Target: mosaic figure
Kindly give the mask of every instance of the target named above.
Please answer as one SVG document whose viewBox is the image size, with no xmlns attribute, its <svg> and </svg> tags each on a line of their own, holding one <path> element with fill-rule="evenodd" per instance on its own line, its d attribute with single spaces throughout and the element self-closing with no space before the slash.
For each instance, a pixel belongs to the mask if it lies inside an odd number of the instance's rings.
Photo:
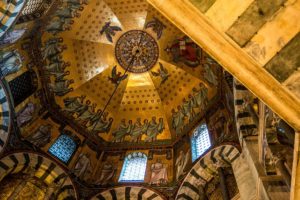
<svg viewBox="0 0 300 200">
<path fill-rule="evenodd" d="M 105 32 L 105 35 L 108 41 L 112 43 L 113 43 L 113 41 L 112 37 L 115 36 L 116 33 L 114 32 L 121 31 L 123 30 L 120 27 L 116 26 L 111 26 L 111 22 L 106 22 L 104 26 L 102 28 L 100 32 L 100 33 L 102 36 Z"/>
<path fill-rule="evenodd" d="M 62 58 L 63 60 L 62 55 L 58 54 L 51 57 L 48 57 L 48 59 L 51 64 L 54 63 L 59 63 L 64 62 L 62 60 Z"/>
<path fill-rule="evenodd" d="M 170 76 L 170 74 L 169 74 L 167 69 L 162 65 L 163 64 L 159 62 L 160 68 L 158 71 L 158 72 L 151 71 L 151 74 L 156 77 L 160 77 L 161 79 L 160 85 L 164 84 L 168 79 Z"/>
<path fill-rule="evenodd" d="M 185 153 L 181 150 L 179 153 L 179 155 L 176 160 L 175 164 L 176 168 L 176 180 L 180 180 L 179 179 L 180 176 L 185 174 L 185 171 L 184 171 L 190 159 L 190 151 L 189 149 L 187 153 Z"/>
<path fill-rule="evenodd" d="M 70 75 L 70 71 L 65 71 L 67 72 L 50 72 L 49 75 L 53 75 L 55 77 L 55 81 L 58 82 L 58 81 L 62 81 L 66 78 L 64 77 Z"/>
<path fill-rule="evenodd" d="M 93 132 L 94 133 L 109 133 L 109 132 L 111 128 L 111 126 L 113 122 L 113 118 L 109 118 L 107 121 L 107 114 L 105 115 L 98 121 L 97 120 L 95 127 L 94 124 L 92 126 L 88 127 L 88 130 Z"/>
<path fill-rule="evenodd" d="M 159 123 L 156 122 L 156 117 L 152 117 L 152 120 L 149 122 L 148 127 L 146 132 L 147 138 L 144 140 L 147 142 L 151 142 L 155 141 L 158 134 L 162 133 L 165 127 L 164 126 L 163 118 L 159 118 Z"/>
<path fill-rule="evenodd" d="M 62 43 L 62 38 L 51 38 L 53 39 L 49 39 L 45 44 L 45 46 L 46 47 L 42 48 L 43 55 L 43 59 L 50 58 L 59 54 L 63 52 L 67 47 L 66 45 L 62 45 L 59 43 Z"/>
<path fill-rule="evenodd" d="M 112 136 L 113 134 L 114 138 L 113 142 L 120 142 L 124 141 L 124 137 L 130 133 L 132 129 L 133 126 L 132 121 L 133 120 L 129 120 L 128 125 L 126 125 L 126 120 L 124 119 L 122 119 L 118 129 L 114 131 L 113 130 Z"/>
<path fill-rule="evenodd" d="M 159 159 L 158 158 L 155 164 L 154 162 L 151 166 L 151 175 L 150 184 L 160 185 L 162 184 L 166 184 L 168 181 L 167 170 L 165 166 L 163 165 Z"/>
<path fill-rule="evenodd" d="M 102 116 L 102 120 L 104 117 L 105 119 L 108 114 L 107 112 L 103 113 L 103 116 L 102 114 L 102 110 L 100 109 L 98 109 L 96 113 L 93 113 L 93 115 L 89 121 L 89 125 L 92 127 L 94 127 L 94 124 L 98 122 L 101 118 L 101 114 Z"/>
<path fill-rule="evenodd" d="M 92 167 L 90 159 L 90 154 L 88 153 L 81 153 L 78 158 L 74 169 L 74 173 L 78 178 L 82 180 L 86 180 L 87 178 L 87 173 L 90 172 L 91 172 Z"/>
<path fill-rule="evenodd" d="M 161 37 L 163 33 L 163 31 L 166 27 L 160 20 L 154 17 L 154 19 L 153 20 L 148 22 L 145 27 L 147 30 L 147 28 L 151 28 L 157 35 L 157 37 L 158 41 Z"/>
<path fill-rule="evenodd" d="M 41 125 L 36 132 L 35 132 L 27 137 L 26 136 L 26 140 L 27 140 L 33 144 L 38 147 L 43 147 L 50 142 L 51 138 L 51 132 L 52 126 L 49 124 L 45 125 Z"/>
<path fill-rule="evenodd" d="M 55 95 L 59 96 L 63 96 L 72 91 L 73 91 L 73 88 L 69 88 L 69 87 L 73 82 L 74 84 L 74 80 L 70 79 L 72 80 L 63 80 L 55 81 L 54 85 L 53 83 L 51 83 L 49 84 L 49 88 Z"/>
<path fill-rule="evenodd" d="M 17 50 L 12 50 L 14 51 L 5 52 L 0 54 L 0 64 L 1 76 L 5 76 L 16 72 L 19 71 L 22 66 L 22 62 L 23 58 L 22 57 L 18 52 Z"/>
<path fill-rule="evenodd" d="M 195 104 L 196 104 L 196 106 L 202 110 L 204 109 L 208 102 L 208 90 L 206 86 L 202 83 L 199 84 L 200 88 L 198 91 L 196 88 L 194 88 L 192 89 L 194 93 L 193 99 Z"/>
<path fill-rule="evenodd" d="M 0 42 L 0 46 L 8 45 L 11 44 L 15 43 L 23 36 L 27 29 L 19 29 L 21 30 L 17 30 L 9 31 L 4 35 L 1 37 Z"/>
<path fill-rule="evenodd" d="M 30 102 L 31 103 L 27 103 L 24 108 L 20 109 L 22 110 L 20 111 L 16 114 L 17 116 L 17 123 L 19 127 L 20 127 L 26 124 L 32 120 L 34 112 L 35 112 L 35 106 L 34 104 Z"/>
<path fill-rule="evenodd" d="M 125 80 L 128 76 L 128 74 L 126 74 L 122 75 L 121 72 L 117 72 L 117 66 L 114 66 L 111 73 L 111 77 L 109 77 L 109 79 L 111 82 L 112 83 L 116 85 L 116 86 L 120 84 L 121 81 Z"/>
<path fill-rule="evenodd" d="M 189 38 L 186 36 L 184 36 L 184 37 L 175 41 L 174 42 L 171 46 L 172 47 L 167 47 L 165 50 L 166 52 L 171 54 L 172 56 L 172 61 L 176 63 L 182 62 L 188 66 L 193 68 L 199 66 L 200 64 L 201 51 L 200 47 L 196 44 Z"/>
<path fill-rule="evenodd" d="M 195 116 L 195 112 L 193 108 L 193 104 L 192 106 L 193 102 L 191 101 L 189 101 L 184 98 L 183 101 L 182 106 L 182 110 L 185 117 L 187 117 L 188 121 L 191 122 L 194 118 Z"/>
<path fill-rule="evenodd" d="M 91 120 L 94 115 L 96 106 L 98 105 L 94 103 L 90 106 L 88 106 L 86 110 L 79 116 L 77 116 L 79 117 L 75 120 L 81 123 L 80 124 L 84 125 L 84 126 Z"/>
<path fill-rule="evenodd" d="M 61 19 L 54 20 L 50 22 L 51 23 L 46 26 L 46 31 L 54 35 L 58 34 L 60 32 L 67 30 L 71 30 L 71 26 L 74 22 L 75 21 L 68 19 L 70 18 L 62 19 L 64 18 L 59 18 Z"/>
<path fill-rule="evenodd" d="M 65 3 L 67 3 L 67 7 L 73 10 L 73 11 L 78 10 L 83 10 L 83 8 L 82 4 L 86 4 L 89 2 L 86 0 L 61 0 Z"/>
<path fill-rule="evenodd" d="M 172 109 L 172 127 L 175 131 L 177 135 L 179 134 L 183 131 L 184 123 L 184 114 L 181 106 L 179 106 L 177 107 L 178 111 L 176 113 L 175 109 Z"/>
<path fill-rule="evenodd" d="M 81 115 L 88 110 L 91 105 L 91 101 L 89 100 L 87 100 L 82 106 L 78 108 L 76 114 L 77 114 L 77 118 Z"/>
<path fill-rule="evenodd" d="M 52 63 L 48 65 L 44 66 L 45 70 L 50 73 L 55 73 L 64 72 L 64 71 L 69 65 L 70 67 L 70 63 L 68 62 L 67 62 L 59 61 L 61 62 Z"/>
<path fill-rule="evenodd" d="M 78 112 L 83 105 L 84 107 L 83 102 L 86 97 L 87 96 L 81 95 L 83 96 L 72 97 L 68 97 L 64 99 L 63 98 L 65 109 L 64 107 L 63 111 L 67 112 L 67 113 L 72 115 Z"/>
<path fill-rule="evenodd" d="M 140 139 L 143 133 L 143 129 L 144 127 L 141 122 L 141 118 L 137 118 L 136 122 L 134 124 L 131 132 L 130 133 L 131 138 L 131 142 L 138 142 Z"/>
<path fill-rule="evenodd" d="M 206 81 L 210 84 L 214 86 L 217 86 L 218 85 L 218 81 L 217 76 L 216 76 L 211 68 L 211 66 L 207 64 L 205 64 L 203 65 L 204 69 L 204 77 Z"/>
<path fill-rule="evenodd" d="M 114 176 L 115 176 L 116 170 L 116 169 L 112 163 L 107 162 L 105 163 L 104 163 L 103 167 L 102 167 L 99 179 L 97 179 L 95 183 L 98 185 L 104 185 L 108 183 L 111 183 Z"/>
<path fill-rule="evenodd" d="M 69 18 L 80 17 L 80 14 L 77 12 L 78 11 L 70 8 L 63 8 L 65 9 L 61 9 L 55 12 L 55 16 L 59 17 L 60 18 Z"/>
</svg>

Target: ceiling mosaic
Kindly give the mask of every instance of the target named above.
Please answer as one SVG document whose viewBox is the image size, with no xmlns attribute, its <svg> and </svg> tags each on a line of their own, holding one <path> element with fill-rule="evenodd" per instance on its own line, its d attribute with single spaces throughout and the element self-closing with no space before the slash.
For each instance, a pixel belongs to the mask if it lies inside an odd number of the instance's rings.
<svg viewBox="0 0 300 200">
<path fill-rule="evenodd" d="M 54 97 L 62 115 L 65 115 L 78 126 L 83 128 L 87 133 L 109 142 L 139 143 L 144 142 L 173 141 L 181 135 L 186 126 L 194 123 L 205 113 L 214 101 L 219 87 L 220 73 L 220 66 L 198 46 L 173 25 L 144 0 L 113 1 L 103 0 L 76 3 L 70 7 L 71 2 L 67 3 L 68 8 L 63 5 L 52 15 L 53 19 L 46 25 L 42 40 L 42 54 L 45 64 L 46 74 L 49 78 L 47 83 L 50 94 Z"/>
</svg>

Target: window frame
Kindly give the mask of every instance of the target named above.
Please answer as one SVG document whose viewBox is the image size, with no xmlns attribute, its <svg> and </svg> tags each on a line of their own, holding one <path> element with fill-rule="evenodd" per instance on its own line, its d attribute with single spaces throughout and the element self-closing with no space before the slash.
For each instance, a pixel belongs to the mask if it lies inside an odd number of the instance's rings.
<svg viewBox="0 0 300 200">
<path fill-rule="evenodd" d="M 64 132 L 60 134 L 51 145 L 48 149 L 47 153 L 48 152 L 51 156 L 52 157 L 53 157 L 57 160 L 58 160 L 64 164 L 68 166 L 71 161 L 73 157 L 77 151 L 78 148 L 80 144 L 76 141 L 76 138 L 75 138 L 71 135 L 66 132 Z M 74 143 L 76 145 L 74 150 L 70 156 L 67 162 L 66 162 L 62 160 L 51 152 L 50 151 L 51 147 L 58 141 L 60 137 L 63 137 L 61 136 L 66 136 L 71 139 Z"/>
<path fill-rule="evenodd" d="M 196 128 L 193 129 L 190 139 L 191 154 L 191 158 L 192 162 L 193 163 L 199 159 L 201 157 L 211 148 L 213 144 L 212 145 L 211 135 L 209 131 L 207 123 L 204 121 L 203 121 L 199 123 Z M 201 136 L 203 132 L 196 136 L 195 137 L 196 130 L 197 132 L 202 125 L 206 126 L 207 134 L 209 143 L 209 147 L 206 148 L 202 153 L 198 155 L 198 154 L 194 156 L 194 151 L 197 151 L 197 147 L 196 142 L 197 138 Z"/>
<path fill-rule="evenodd" d="M 145 153 L 141 152 L 133 152 L 129 154 L 125 157 L 122 167 L 118 181 L 120 183 L 141 183 L 145 181 L 146 172 L 147 168 L 148 161 L 148 157 Z M 130 156 L 138 157 L 139 156 L 134 156 L 134 154 L 138 154 L 141 153 L 142 155 L 142 157 L 144 157 L 146 161 L 145 162 L 145 166 L 143 180 L 124 180 L 120 179 L 122 178 L 124 173 L 125 173 L 127 165 L 127 162 L 132 158 L 127 158 Z"/>
</svg>

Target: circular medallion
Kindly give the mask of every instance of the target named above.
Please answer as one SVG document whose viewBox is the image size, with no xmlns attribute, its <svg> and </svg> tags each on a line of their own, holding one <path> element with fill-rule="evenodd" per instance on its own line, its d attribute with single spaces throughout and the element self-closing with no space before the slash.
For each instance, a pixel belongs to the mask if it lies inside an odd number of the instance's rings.
<svg viewBox="0 0 300 200">
<path fill-rule="evenodd" d="M 126 71 L 127 68 L 129 72 L 138 73 L 145 72 L 149 70 L 155 65 L 158 60 L 159 54 L 159 50 L 158 45 L 155 39 L 151 35 L 144 31 L 138 30 L 132 30 L 123 34 L 118 40 L 115 47 L 115 55 L 118 62 Z"/>
</svg>

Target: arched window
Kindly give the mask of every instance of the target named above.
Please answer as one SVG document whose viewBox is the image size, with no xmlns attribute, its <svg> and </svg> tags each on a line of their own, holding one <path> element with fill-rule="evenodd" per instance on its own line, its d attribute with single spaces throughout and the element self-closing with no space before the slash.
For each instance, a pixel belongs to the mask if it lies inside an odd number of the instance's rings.
<svg viewBox="0 0 300 200">
<path fill-rule="evenodd" d="M 119 182 L 143 182 L 145 174 L 147 162 L 147 156 L 143 153 L 139 152 L 136 152 L 129 154 L 125 159 L 121 173 L 119 180 Z"/>
<path fill-rule="evenodd" d="M 50 154 L 51 154 L 63 162 L 67 164 L 77 148 L 77 144 L 73 139 L 73 138 L 68 135 L 64 134 L 63 134 L 58 137 L 58 138 L 54 143 L 48 150 Z"/>
<path fill-rule="evenodd" d="M 191 140 L 192 158 L 192 160 L 193 162 L 202 155 L 205 151 L 211 147 L 211 144 L 209 135 L 208 131 L 207 126 L 206 124 L 200 124 L 194 131 Z"/>
</svg>

